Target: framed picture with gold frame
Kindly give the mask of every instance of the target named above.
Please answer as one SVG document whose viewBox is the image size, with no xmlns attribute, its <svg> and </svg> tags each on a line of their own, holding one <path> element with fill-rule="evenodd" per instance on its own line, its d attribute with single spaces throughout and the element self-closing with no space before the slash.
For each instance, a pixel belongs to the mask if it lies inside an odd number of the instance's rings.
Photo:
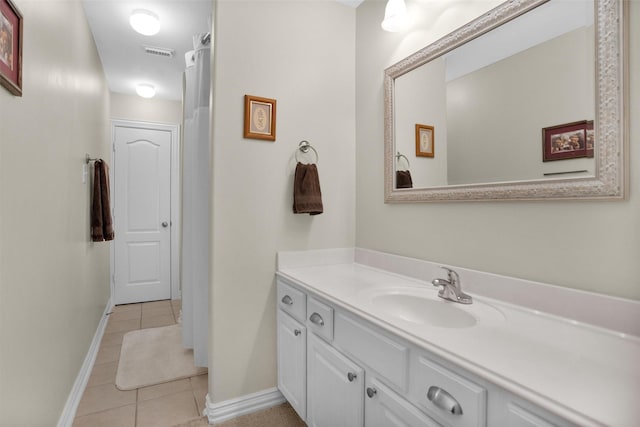
<svg viewBox="0 0 640 427">
<path fill-rule="evenodd" d="M 416 149 L 416 156 L 421 157 L 434 157 L 434 127 L 420 124 L 416 124 L 415 127 Z"/>
<path fill-rule="evenodd" d="M 249 95 L 245 95 L 244 133 L 244 138 L 260 139 L 264 140 L 275 141 L 276 137 L 276 100 Z"/>
</svg>

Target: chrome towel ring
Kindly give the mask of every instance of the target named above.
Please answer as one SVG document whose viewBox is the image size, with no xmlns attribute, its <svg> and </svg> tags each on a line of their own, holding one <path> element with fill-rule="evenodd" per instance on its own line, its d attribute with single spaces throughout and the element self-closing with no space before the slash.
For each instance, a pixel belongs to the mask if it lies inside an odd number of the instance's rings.
<svg viewBox="0 0 640 427">
<path fill-rule="evenodd" d="M 314 163 L 318 163 L 319 159 L 319 157 L 318 153 L 314 147 L 308 142 L 309 141 L 304 140 L 299 143 L 299 147 L 298 149 L 295 153 L 295 158 L 297 162 L 301 162 L 298 158 L 299 152 L 305 153 L 305 154 L 309 152 L 311 149 L 314 153 L 316 158 Z"/>
<path fill-rule="evenodd" d="M 410 163 L 408 158 L 404 155 L 399 152 L 398 151 L 395 157 L 398 162 L 401 157 L 404 158 L 407 163 L 408 168 L 410 168 Z"/>
</svg>

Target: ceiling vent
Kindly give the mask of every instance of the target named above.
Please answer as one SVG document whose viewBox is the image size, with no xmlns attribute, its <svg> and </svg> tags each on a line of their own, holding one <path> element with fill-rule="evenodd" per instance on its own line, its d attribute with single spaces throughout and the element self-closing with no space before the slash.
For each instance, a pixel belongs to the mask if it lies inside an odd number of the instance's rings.
<svg viewBox="0 0 640 427">
<path fill-rule="evenodd" d="M 170 49 L 154 47 L 144 46 L 144 49 L 145 53 L 152 55 L 160 56 L 169 58 L 173 57 L 174 53 L 174 50 Z"/>
</svg>

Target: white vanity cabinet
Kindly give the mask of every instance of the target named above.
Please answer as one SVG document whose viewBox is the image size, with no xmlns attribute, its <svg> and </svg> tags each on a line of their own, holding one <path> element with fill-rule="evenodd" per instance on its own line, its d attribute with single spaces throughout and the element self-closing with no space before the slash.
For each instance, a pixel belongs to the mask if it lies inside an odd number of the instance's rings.
<svg viewBox="0 0 640 427">
<path fill-rule="evenodd" d="M 437 427 L 565 427 L 573 425 L 532 405 L 492 384 L 469 373 L 416 345 L 342 307 L 333 304 L 278 277 L 278 388 L 309 427 Z"/>
<path fill-rule="evenodd" d="M 328 344 L 325 340 L 331 341 L 333 337 L 333 308 L 307 295 L 295 288 L 279 281 L 277 286 L 278 310 L 277 316 L 278 388 L 298 414 L 309 426 L 320 427 L 355 427 L 364 425 L 364 370 Z"/>
<path fill-rule="evenodd" d="M 385 385 L 385 381 L 402 390 L 408 390 L 409 349 L 405 345 L 399 344 L 387 335 L 361 324 L 351 316 L 338 312 L 328 304 L 278 279 L 277 297 L 278 301 L 278 387 L 292 406 L 310 427 L 388 427 L 397 426 L 420 427 L 435 427 L 439 425 L 395 391 Z M 366 373 L 360 361 L 376 367 L 379 372 L 371 368 Z M 303 301 L 307 301 L 305 309 L 299 308 Z M 302 347 L 306 340 L 306 352 Z M 338 346 L 333 344 L 336 338 Z"/>
</svg>

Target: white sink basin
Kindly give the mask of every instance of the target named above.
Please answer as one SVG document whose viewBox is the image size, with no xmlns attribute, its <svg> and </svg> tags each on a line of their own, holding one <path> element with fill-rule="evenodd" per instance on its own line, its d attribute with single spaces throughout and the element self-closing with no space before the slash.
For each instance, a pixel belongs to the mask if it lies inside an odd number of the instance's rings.
<svg viewBox="0 0 640 427">
<path fill-rule="evenodd" d="M 396 319 L 414 324 L 425 325 L 444 328 L 471 328 L 480 322 L 503 321 L 504 317 L 500 311 L 489 305 L 475 300 L 471 305 L 465 305 L 443 299 L 437 296 L 437 289 L 405 287 L 396 287 L 387 289 L 377 289 L 362 291 L 359 296 L 363 299 L 374 313 L 383 316 L 389 316 Z"/>
</svg>

